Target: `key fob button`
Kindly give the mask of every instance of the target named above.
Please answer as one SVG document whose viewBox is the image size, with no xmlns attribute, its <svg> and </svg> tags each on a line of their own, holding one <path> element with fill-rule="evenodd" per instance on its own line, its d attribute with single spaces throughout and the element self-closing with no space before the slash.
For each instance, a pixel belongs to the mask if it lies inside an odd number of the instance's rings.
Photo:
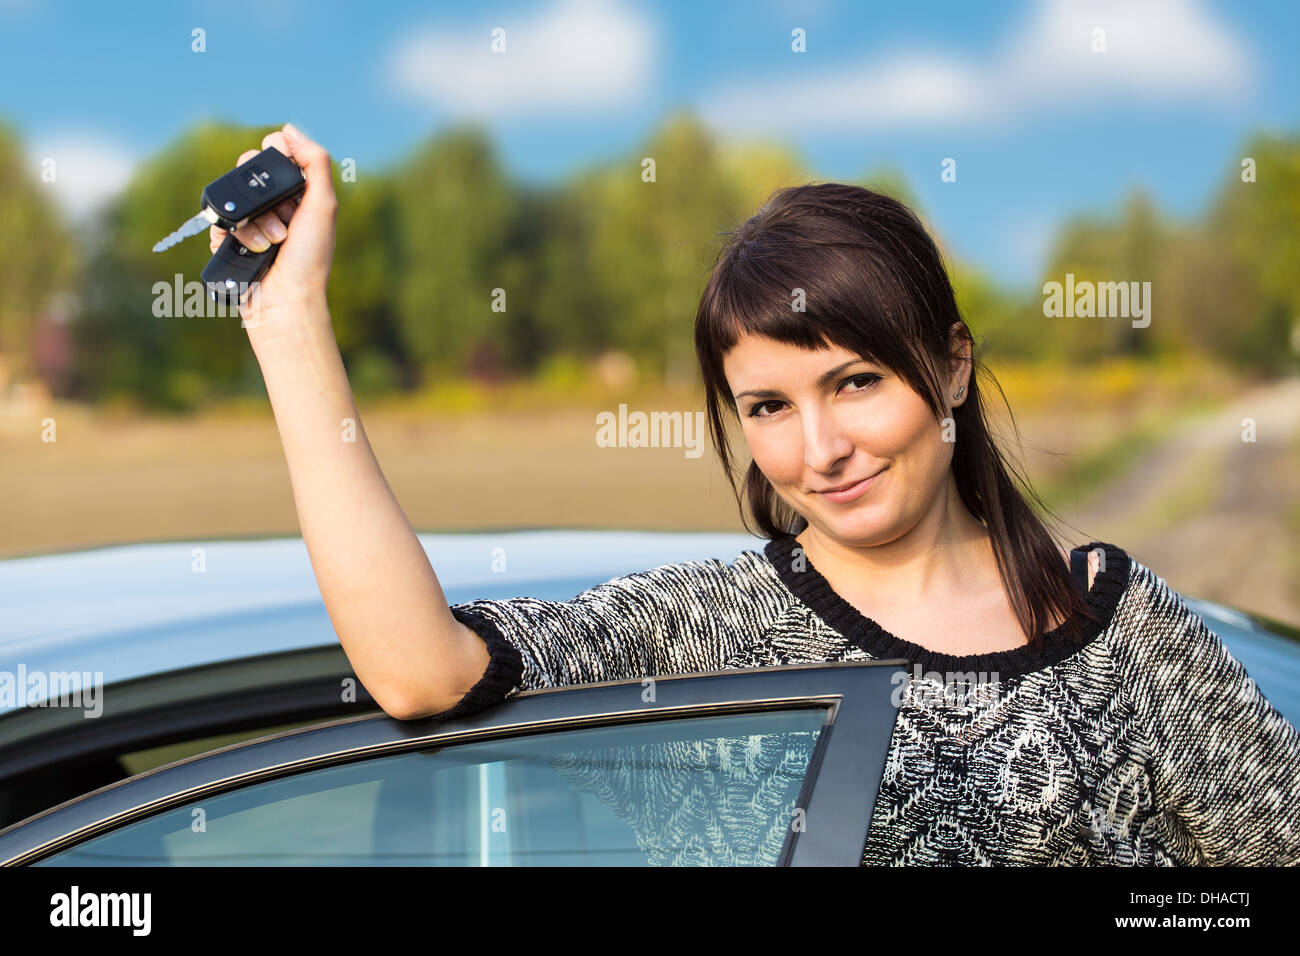
<svg viewBox="0 0 1300 956">
<path fill-rule="evenodd" d="M 265 191 L 274 188 L 274 182 L 270 174 L 261 167 L 257 165 L 252 165 L 247 169 L 246 174 L 247 177 L 245 181 L 249 188 L 258 191 Z"/>
</svg>

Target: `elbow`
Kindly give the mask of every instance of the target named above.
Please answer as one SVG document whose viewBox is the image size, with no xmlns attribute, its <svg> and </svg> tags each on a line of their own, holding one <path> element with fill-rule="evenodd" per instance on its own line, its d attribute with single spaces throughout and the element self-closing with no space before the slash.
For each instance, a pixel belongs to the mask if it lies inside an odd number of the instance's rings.
<svg viewBox="0 0 1300 956">
<path fill-rule="evenodd" d="M 448 697 L 444 695 L 390 693 L 384 695 L 372 694 L 382 710 L 391 718 L 403 721 L 414 721 L 442 714 L 456 706 L 461 697 Z"/>
</svg>

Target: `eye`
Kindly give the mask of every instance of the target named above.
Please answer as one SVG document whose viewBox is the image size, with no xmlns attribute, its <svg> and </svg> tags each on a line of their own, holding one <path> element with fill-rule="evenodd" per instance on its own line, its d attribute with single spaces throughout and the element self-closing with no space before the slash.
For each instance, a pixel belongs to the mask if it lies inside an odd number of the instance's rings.
<svg viewBox="0 0 1300 956">
<path fill-rule="evenodd" d="M 753 418 L 770 417 L 772 416 L 759 413 L 760 409 L 770 405 L 779 405 L 783 403 L 773 400 L 757 403 L 748 411 L 748 416 Z"/>
<path fill-rule="evenodd" d="M 850 377 L 841 382 L 841 386 L 850 382 L 858 382 L 862 380 L 867 380 L 865 385 L 852 391 L 863 391 L 881 380 L 881 376 L 874 373 L 860 373 Z"/>
<path fill-rule="evenodd" d="M 859 373 L 841 381 L 840 388 L 849 383 L 858 383 L 858 387 L 852 388 L 849 392 L 859 392 L 867 390 L 881 380 L 882 376 L 875 373 Z M 772 417 L 777 413 L 774 411 L 768 414 L 761 414 L 760 410 L 770 405 L 780 406 L 785 403 L 777 400 L 770 400 L 764 402 L 756 403 L 748 412 L 749 417 L 754 418 Z"/>
</svg>

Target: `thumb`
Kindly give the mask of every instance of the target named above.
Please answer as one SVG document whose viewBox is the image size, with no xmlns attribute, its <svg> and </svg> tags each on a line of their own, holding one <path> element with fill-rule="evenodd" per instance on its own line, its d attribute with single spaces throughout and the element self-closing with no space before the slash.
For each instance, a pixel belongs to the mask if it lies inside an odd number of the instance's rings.
<svg viewBox="0 0 1300 956">
<path fill-rule="evenodd" d="M 312 217 L 320 215 L 333 215 L 337 202 L 334 191 L 330 156 L 324 147 L 310 139 L 290 123 L 286 123 L 283 129 L 286 144 L 295 163 L 302 169 L 307 185 L 298 207 L 297 214 L 305 212 Z"/>
</svg>

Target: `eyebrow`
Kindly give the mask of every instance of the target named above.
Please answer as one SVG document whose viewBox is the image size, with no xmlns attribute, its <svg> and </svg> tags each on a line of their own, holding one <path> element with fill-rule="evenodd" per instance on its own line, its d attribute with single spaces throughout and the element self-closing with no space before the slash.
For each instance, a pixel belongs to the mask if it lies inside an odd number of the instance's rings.
<svg viewBox="0 0 1300 956">
<path fill-rule="evenodd" d="M 855 358 L 825 372 L 818 378 L 816 383 L 819 388 L 824 388 L 835 378 L 846 369 L 857 364 L 869 364 L 865 359 Z M 762 398 L 778 398 L 783 396 L 779 391 L 771 389 L 751 389 L 736 394 L 733 398 L 737 401 L 746 396 L 752 396 Z"/>
</svg>

